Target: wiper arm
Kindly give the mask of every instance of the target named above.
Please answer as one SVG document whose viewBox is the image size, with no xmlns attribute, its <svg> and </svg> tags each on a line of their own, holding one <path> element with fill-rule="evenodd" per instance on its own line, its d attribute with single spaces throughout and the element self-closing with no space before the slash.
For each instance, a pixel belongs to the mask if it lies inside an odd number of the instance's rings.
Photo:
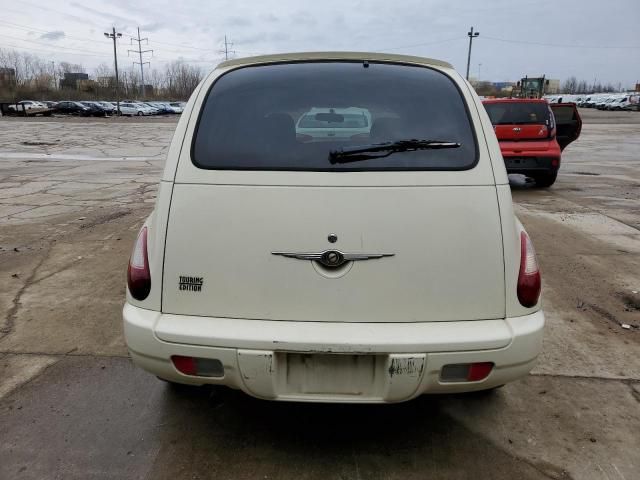
<svg viewBox="0 0 640 480">
<path fill-rule="evenodd" d="M 409 139 L 383 143 L 342 148 L 338 150 L 333 150 L 329 152 L 329 160 L 331 164 L 354 162 L 377 158 L 383 158 L 398 152 L 434 149 L 441 149 L 458 148 L 462 145 L 457 142 L 434 140 L 427 140 Z M 377 153 L 380 155 L 369 155 Z"/>
</svg>

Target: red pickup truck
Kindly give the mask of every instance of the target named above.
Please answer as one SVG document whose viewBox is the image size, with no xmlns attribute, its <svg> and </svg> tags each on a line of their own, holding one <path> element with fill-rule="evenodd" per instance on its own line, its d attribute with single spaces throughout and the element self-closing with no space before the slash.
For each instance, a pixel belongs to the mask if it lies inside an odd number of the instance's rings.
<svg viewBox="0 0 640 480">
<path fill-rule="evenodd" d="M 549 104 L 543 99 L 494 99 L 483 101 L 497 136 L 508 173 L 523 174 L 534 179 L 537 187 L 549 187 L 555 182 L 561 161 L 561 153 L 567 146 L 579 137 L 582 125 L 582 121 L 574 103 Z"/>
</svg>

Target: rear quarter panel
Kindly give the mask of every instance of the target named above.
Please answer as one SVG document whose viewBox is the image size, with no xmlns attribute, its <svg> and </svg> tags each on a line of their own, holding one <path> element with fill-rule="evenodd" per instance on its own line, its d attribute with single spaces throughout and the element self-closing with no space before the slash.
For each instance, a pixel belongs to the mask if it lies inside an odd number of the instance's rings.
<svg viewBox="0 0 640 480">
<path fill-rule="evenodd" d="M 541 300 L 535 307 L 529 308 L 523 307 L 519 302 L 517 295 L 517 285 L 519 273 L 521 256 L 520 233 L 525 229 L 515 215 L 511 194 L 510 185 L 497 185 L 498 204 L 499 204 L 502 228 L 504 259 L 505 279 L 505 307 L 506 317 L 517 317 L 531 314 L 541 309 Z"/>
</svg>

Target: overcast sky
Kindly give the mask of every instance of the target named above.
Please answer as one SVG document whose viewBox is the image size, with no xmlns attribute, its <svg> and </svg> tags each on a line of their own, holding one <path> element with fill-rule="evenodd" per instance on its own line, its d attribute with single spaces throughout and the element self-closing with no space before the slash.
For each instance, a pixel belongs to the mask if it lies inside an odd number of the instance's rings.
<svg viewBox="0 0 640 480">
<path fill-rule="evenodd" d="M 0 47 L 20 49 L 54 60 L 81 63 L 90 70 L 102 62 L 113 63 L 112 46 L 102 33 L 114 26 L 125 34 L 119 42 L 119 61 L 123 67 L 130 66 L 133 58 L 127 56 L 130 40 L 127 35 L 135 35 L 138 25 L 155 53 L 146 57 L 154 68 L 161 68 L 166 62 L 181 58 L 210 70 L 221 60 L 225 33 L 232 42 L 235 56 L 294 51 L 323 50 L 379 51 L 420 55 L 449 61 L 464 75 L 468 43 L 466 33 L 472 24 L 481 35 L 473 44 L 471 76 L 494 81 L 516 80 L 525 75 L 542 75 L 563 80 L 572 75 L 590 82 L 595 79 L 628 87 L 640 80 L 640 0 L 314 0 L 172 0 L 55 0 L 0 0 Z"/>
</svg>

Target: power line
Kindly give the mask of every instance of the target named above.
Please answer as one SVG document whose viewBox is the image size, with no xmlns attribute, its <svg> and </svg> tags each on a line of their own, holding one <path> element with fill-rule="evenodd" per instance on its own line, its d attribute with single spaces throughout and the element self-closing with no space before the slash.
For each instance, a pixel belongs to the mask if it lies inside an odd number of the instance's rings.
<svg viewBox="0 0 640 480">
<path fill-rule="evenodd" d="M 558 44 L 549 43 L 533 42 L 518 40 L 506 39 L 487 36 L 483 36 L 484 39 L 508 43 L 513 43 L 531 45 L 550 47 L 567 48 L 601 49 L 640 49 L 640 46 L 606 45 L 592 45 Z"/>
<path fill-rule="evenodd" d="M 49 54 L 65 54 L 78 56 L 97 57 L 108 57 L 108 55 L 102 54 L 99 55 L 95 54 L 91 54 L 71 52 L 62 52 L 50 50 L 46 50 L 35 48 L 30 47 L 26 47 L 18 45 L 8 44 L 4 43 L 1 48 L 5 47 L 9 47 L 14 48 L 18 50 L 27 50 L 32 51 Z"/>
<path fill-rule="evenodd" d="M 10 28 L 13 28 L 29 32 L 45 33 L 49 33 L 52 31 L 13 23 L 2 20 L 0 20 L 0 23 L 10 26 Z M 85 42 L 89 41 L 90 42 L 98 43 L 102 44 L 102 41 L 85 37 L 79 37 L 67 35 L 65 31 L 64 39 L 70 39 L 79 40 Z"/>
<path fill-rule="evenodd" d="M 68 12 L 64 12 L 40 5 L 36 5 L 29 2 L 25 0 L 22 0 L 22 4 L 25 4 L 33 8 L 45 11 L 53 12 L 64 17 L 66 21 L 72 19 L 79 23 L 85 25 L 88 23 L 90 23 L 97 27 L 102 28 L 101 25 L 93 21 L 89 20 L 85 17 L 79 17 Z M 18 13 L 24 13 L 23 11 Z"/>
<path fill-rule="evenodd" d="M 12 36 L 0 34 L 0 37 L 4 37 L 9 38 L 23 42 L 31 43 L 39 45 L 49 46 L 52 44 L 37 41 L 19 38 Z M 55 48 L 59 49 L 70 50 L 77 50 L 83 52 L 95 54 L 95 56 L 109 56 L 99 52 L 78 48 L 72 47 L 56 46 Z"/>
<path fill-rule="evenodd" d="M 410 48 L 425 46 L 440 44 L 454 41 L 463 39 L 459 36 L 457 37 L 429 42 L 425 42 L 414 44 L 394 47 L 381 49 L 382 50 L 390 51 L 391 50 L 400 50 Z"/>
<path fill-rule="evenodd" d="M 190 46 L 182 44 L 171 43 L 158 41 L 157 40 L 153 40 L 154 43 L 162 45 L 173 46 L 183 48 L 191 49 L 210 52 L 216 52 L 219 50 L 213 49 L 209 49 L 198 47 Z"/>
<path fill-rule="evenodd" d="M 142 50 L 141 43 L 146 40 L 148 46 L 148 38 L 140 38 L 140 30 L 138 26 L 137 31 L 138 33 L 137 38 L 132 38 L 130 42 L 136 41 L 138 44 L 138 50 L 127 50 L 130 52 L 138 53 L 140 61 L 138 62 L 133 61 L 134 65 L 138 64 L 140 65 L 141 79 L 141 87 L 142 99 L 146 98 L 145 97 L 144 66 L 146 64 L 150 66 L 150 62 L 144 62 L 142 57 L 143 53 L 151 52 L 153 56 L 153 50 Z"/>
</svg>

